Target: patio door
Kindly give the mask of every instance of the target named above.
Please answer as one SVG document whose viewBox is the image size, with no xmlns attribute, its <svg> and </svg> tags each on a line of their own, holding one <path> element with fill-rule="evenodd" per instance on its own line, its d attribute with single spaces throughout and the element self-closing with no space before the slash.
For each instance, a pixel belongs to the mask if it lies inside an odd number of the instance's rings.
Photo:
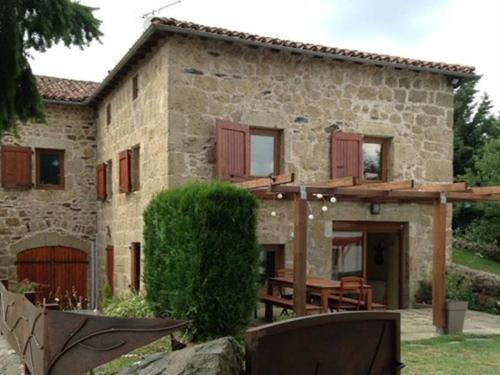
<svg viewBox="0 0 500 375">
<path fill-rule="evenodd" d="M 382 303 L 393 309 L 404 308 L 408 305 L 408 285 L 407 258 L 405 250 L 405 223 L 389 222 L 358 222 L 337 221 L 333 223 L 332 242 L 332 279 L 338 279 L 344 276 L 361 276 L 372 286 L 374 302 Z"/>
</svg>

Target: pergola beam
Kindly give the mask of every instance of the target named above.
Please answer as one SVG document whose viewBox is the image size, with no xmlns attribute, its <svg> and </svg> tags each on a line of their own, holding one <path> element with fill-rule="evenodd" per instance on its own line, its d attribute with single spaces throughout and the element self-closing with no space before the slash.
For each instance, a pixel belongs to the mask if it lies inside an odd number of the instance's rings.
<svg viewBox="0 0 500 375">
<path fill-rule="evenodd" d="M 270 186 L 283 184 L 290 183 L 294 181 L 294 173 L 288 174 L 278 175 L 273 177 L 269 177 L 259 178 L 241 182 L 234 183 L 235 186 L 249 190 L 270 188 Z"/>
<path fill-rule="evenodd" d="M 355 190 L 370 190 L 389 191 L 403 189 L 412 189 L 414 186 L 414 180 L 406 180 L 404 181 L 385 182 L 381 183 L 366 183 L 354 186 L 350 189 Z"/>
<path fill-rule="evenodd" d="M 297 316 L 302 316 L 306 315 L 306 281 L 307 259 L 307 197 L 300 193 L 298 194 L 294 194 L 294 223 L 293 268 L 294 281 L 293 288 L 293 295 L 294 311 Z"/>
<path fill-rule="evenodd" d="M 467 189 L 467 183 L 463 182 L 459 182 L 461 183 L 437 184 L 428 184 L 415 187 L 418 191 L 431 192 L 465 192 Z"/>
<path fill-rule="evenodd" d="M 446 204 L 439 199 L 434 200 L 433 221 L 432 227 L 433 231 L 432 238 L 433 247 L 432 256 L 432 299 L 433 321 L 433 325 L 440 330 L 444 328 L 446 324 L 445 313 L 446 286 L 445 283 L 446 259 Z"/>
<path fill-rule="evenodd" d="M 500 186 L 490 186 L 486 187 L 474 187 L 470 190 L 475 194 L 500 194 Z"/>
</svg>

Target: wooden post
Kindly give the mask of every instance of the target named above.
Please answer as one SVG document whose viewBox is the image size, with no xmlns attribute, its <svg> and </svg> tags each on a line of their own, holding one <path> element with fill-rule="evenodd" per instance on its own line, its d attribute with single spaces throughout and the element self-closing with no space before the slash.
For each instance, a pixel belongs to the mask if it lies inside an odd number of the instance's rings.
<svg viewBox="0 0 500 375">
<path fill-rule="evenodd" d="M 294 283 L 293 285 L 294 311 L 297 316 L 302 316 L 306 315 L 306 279 L 307 257 L 307 196 L 305 193 L 305 187 L 301 187 L 302 192 L 294 195 L 294 254 L 293 261 Z"/>
<path fill-rule="evenodd" d="M 437 199 L 434 201 L 433 216 L 433 234 L 432 273 L 433 277 L 432 284 L 432 298 L 433 320 L 433 325 L 439 330 L 443 330 L 446 324 L 445 309 L 446 288 L 445 283 L 446 253 L 446 206 L 445 199 Z"/>
</svg>

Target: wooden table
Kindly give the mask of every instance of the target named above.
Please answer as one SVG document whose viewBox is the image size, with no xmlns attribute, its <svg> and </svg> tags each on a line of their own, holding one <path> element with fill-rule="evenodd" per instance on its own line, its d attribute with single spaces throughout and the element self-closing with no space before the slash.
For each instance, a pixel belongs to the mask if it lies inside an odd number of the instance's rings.
<svg viewBox="0 0 500 375">
<path fill-rule="evenodd" d="M 306 288 L 311 291 L 319 293 L 321 297 L 321 304 L 324 313 L 329 311 L 328 297 L 331 293 L 340 291 L 340 281 L 314 277 L 306 277 Z M 275 288 L 278 287 L 282 287 L 293 288 L 294 280 L 293 282 L 293 277 L 283 276 L 285 277 L 277 277 L 269 278 L 267 282 L 268 288 L 268 294 L 272 295 Z M 372 310 L 372 287 L 368 284 L 364 284 L 365 298 L 365 305 L 367 310 Z"/>
</svg>

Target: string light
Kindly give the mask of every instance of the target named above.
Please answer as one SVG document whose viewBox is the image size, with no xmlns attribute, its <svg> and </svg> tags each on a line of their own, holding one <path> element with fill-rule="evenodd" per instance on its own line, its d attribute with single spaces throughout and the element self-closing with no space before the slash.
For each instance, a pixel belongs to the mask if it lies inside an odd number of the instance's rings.
<svg viewBox="0 0 500 375">
<path fill-rule="evenodd" d="M 271 211 L 271 216 L 276 217 L 277 215 L 276 211 Z"/>
<path fill-rule="evenodd" d="M 283 198 L 283 194 L 282 193 L 278 193 L 277 196 L 278 199 L 282 199 Z"/>
<path fill-rule="evenodd" d="M 328 211 L 328 207 L 325 205 L 324 204 L 321 208 L 321 209 L 323 212 L 327 212 Z"/>
<path fill-rule="evenodd" d="M 331 203 L 335 203 L 337 200 L 333 195 L 330 199 L 330 201 Z"/>
<path fill-rule="evenodd" d="M 308 216 L 309 221 L 310 220 L 313 220 L 314 218 L 314 216 L 311 212 Z"/>
<path fill-rule="evenodd" d="M 317 195 L 316 193 L 316 197 L 319 199 L 322 199 L 323 198 L 323 194 L 319 193 Z"/>
</svg>

